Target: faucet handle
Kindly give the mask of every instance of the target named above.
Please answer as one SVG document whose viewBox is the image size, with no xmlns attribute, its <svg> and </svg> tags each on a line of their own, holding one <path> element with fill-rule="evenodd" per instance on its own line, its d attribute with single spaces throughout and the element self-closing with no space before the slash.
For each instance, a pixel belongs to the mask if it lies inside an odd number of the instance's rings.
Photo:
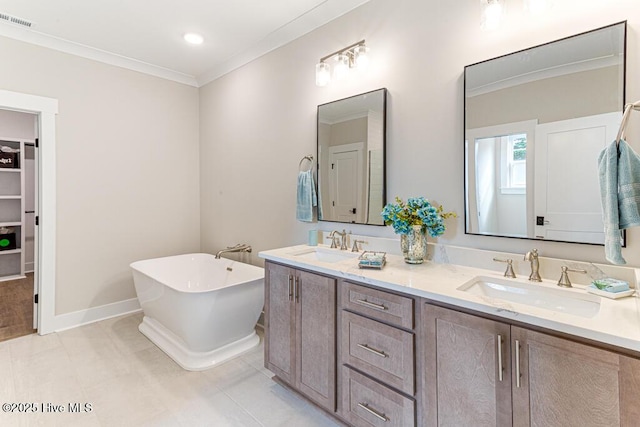
<svg viewBox="0 0 640 427">
<path fill-rule="evenodd" d="M 358 243 L 365 244 L 367 244 L 367 242 L 362 240 L 355 240 L 352 248 L 352 252 L 359 252 L 360 250 L 358 246 Z"/>
<path fill-rule="evenodd" d="M 513 260 L 511 259 L 505 259 L 493 258 L 494 261 L 507 263 L 507 267 L 505 273 L 504 272 L 504 277 L 512 278 L 516 278 L 516 276 L 512 266 Z"/>
<path fill-rule="evenodd" d="M 336 241 L 336 237 L 333 231 L 326 239 L 331 239 L 331 248 L 334 249 L 338 247 Z"/>
<path fill-rule="evenodd" d="M 569 278 L 568 274 L 569 270 L 571 272 L 577 272 L 585 274 L 587 273 L 587 271 L 582 269 L 571 269 L 565 266 L 561 266 L 561 276 L 557 284 L 557 286 L 570 288 L 572 285 Z"/>
</svg>

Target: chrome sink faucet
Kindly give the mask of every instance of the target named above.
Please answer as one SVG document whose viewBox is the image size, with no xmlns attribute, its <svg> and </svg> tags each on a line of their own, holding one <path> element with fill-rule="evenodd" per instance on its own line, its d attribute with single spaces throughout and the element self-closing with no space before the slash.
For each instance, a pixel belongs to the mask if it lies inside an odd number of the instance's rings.
<svg viewBox="0 0 640 427">
<path fill-rule="evenodd" d="M 340 250 L 348 250 L 346 238 L 347 234 L 345 229 L 341 232 L 334 230 L 331 232 L 327 238 L 330 238 L 332 241 L 331 248 L 338 248 L 336 240 L 340 235 Z"/>
<path fill-rule="evenodd" d="M 507 264 L 506 271 L 505 269 L 504 277 L 511 278 L 516 278 L 516 275 L 513 269 L 513 260 L 511 259 L 505 259 L 495 258 L 494 256 L 493 261 L 499 262 L 503 262 Z"/>
<path fill-rule="evenodd" d="M 531 273 L 529 277 L 529 281 L 541 282 L 542 280 L 539 274 L 539 268 L 538 249 L 533 249 L 527 252 L 524 256 L 524 260 L 529 260 L 531 264 Z"/>
<path fill-rule="evenodd" d="M 572 269 L 562 265 L 561 270 L 561 276 L 557 284 L 557 286 L 569 288 L 573 287 L 572 286 L 572 284 L 569 278 L 568 272 L 576 272 L 586 274 L 587 272 L 586 270 L 582 269 Z"/>
</svg>

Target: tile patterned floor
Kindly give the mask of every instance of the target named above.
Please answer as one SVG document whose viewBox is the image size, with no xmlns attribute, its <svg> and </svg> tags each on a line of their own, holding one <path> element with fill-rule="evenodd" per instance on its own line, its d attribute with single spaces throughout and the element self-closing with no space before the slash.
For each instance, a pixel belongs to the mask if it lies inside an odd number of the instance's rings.
<svg viewBox="0 0 640 427">
<path fill-rule="evenodd" d="M 339 425 L 327 415 L 270 379 L 273 374 L 263 367 L 263 345 L 217 367 L 201 372 L 184 371 L 137 330 L 142 318 L 141 313 L 116 318 L 45 336 L 29 335 L 0 343 L 0 404 L 15 403 L 15 412 L 0 412 L 0 426 L 176 426 L 255 427 L 264 426 L 327 427 Z M 69 404 L 91 404 L 91 412 L 69 412 Z M 28 404 L 35 404 L 36 412 L 16 412 L 35 408 Z M 53 412 L 61 405 L 65 412 Z"/>
</svg>

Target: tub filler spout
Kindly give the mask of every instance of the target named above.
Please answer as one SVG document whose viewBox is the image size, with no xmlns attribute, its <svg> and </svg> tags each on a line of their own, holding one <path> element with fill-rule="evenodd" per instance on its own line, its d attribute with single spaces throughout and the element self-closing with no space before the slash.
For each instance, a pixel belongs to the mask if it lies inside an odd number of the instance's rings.
<svg viewBox="0 0 640 427">
<path fill-rule="evenodd" d="M 215 256 L 215 259 L 220 259 L 220 258 L 223 253 L 240 252 L 246 252 L 251 253 L 253 248 L 249 245 L 245 244 L 237 244 L 237 245 L 218 251 Z"/>
</svg>

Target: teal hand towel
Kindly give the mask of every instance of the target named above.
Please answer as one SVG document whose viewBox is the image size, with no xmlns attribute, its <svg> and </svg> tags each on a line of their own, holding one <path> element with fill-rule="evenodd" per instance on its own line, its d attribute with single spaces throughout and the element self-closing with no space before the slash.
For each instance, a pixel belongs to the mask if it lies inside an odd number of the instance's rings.
<svg viewBox="0 0 640 427">
<path fill-rule="evenodd" d="M 610 278 L 603 279 L 598 279 L 593 281 L 590 287 L 608 292 L 612 292 L 614 293 L 628 291 L 630 288 L 628 283 L 624 281 Z"/>
<path fill-rule="evenodd" d="M 605 238 L 605 256 L 608 261 L 614 264 L 626 264 L 621 252 L 621 237 L 620 230 L 640 225 L 640 158 L 624 140 L 620 140 L 618 145 L 614 141 L 599 154 L 598 163 L 602 206 Z"/>
<path fill-rule="evenodd" d="M 312 170 L 299 172 L 297 184 L 297 197 L 296 218 L 300 221 L 309 222 L 313 222 L 313 207 L 317 205 L 317 198 Z"/>
</svg>

